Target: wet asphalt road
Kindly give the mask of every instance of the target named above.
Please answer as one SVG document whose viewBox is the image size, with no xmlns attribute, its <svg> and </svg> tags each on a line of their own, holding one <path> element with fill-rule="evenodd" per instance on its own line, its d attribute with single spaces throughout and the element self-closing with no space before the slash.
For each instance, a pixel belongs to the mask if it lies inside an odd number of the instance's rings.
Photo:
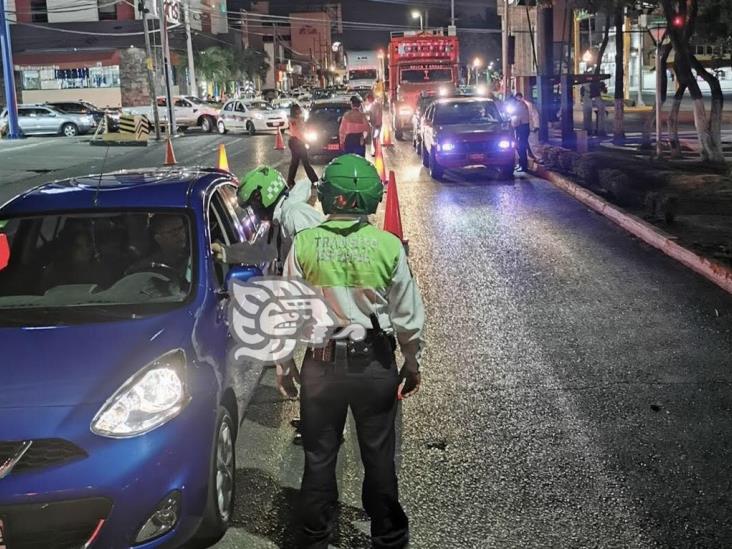
<svg viewBox="0 0 732 549">
<path fill-rule="evenodd" d="M 402 144 L 388 151 L 387 165 L 397 172 L 405 235 L 410 241 L 410 263 L 422 289 L 428 320 L 422 392 L 403 404 L 400 422 L 400 485 L 403 503 L 410 517 L 414 548 L 567 547 L 732 547 L 732 297 L 586 209 L 545 182 L 527 176 L 511 183 L 480 174 L 439 183 L 432 181 L 408 145 Z M 245 417 L 237 444 L 237 500 L 232 527 L 217 548 L 292 548 L 296 525 L 293 520 L 303 459 L 301 448 L 293 445 L 289 420 L 297 415 L 298 402 L 282 400 L 274 390 L 273 372 L 267 369 Z M 342 503 L 340 529 L 334 547 L 369 548 L 368 521 L 360 507 L 360 466 L 353 425 L 349 425 L 339 464 Z M 186 136 L 175 143 L 179 161 L 212 163 L 216 144 L 225 142 L 236 173 L 259 162 L 282 163 L 286 156 L 271 150 L 272 136 Z M 111 152 L 106 169 L 160 165 L 161 147 Z M 93 151 L 94 159 L 78 161 L 57 174 L 73 175 L 99 169 L 100 153 Z M 0 196 L 36 180 L 21 176 L 0 188 Z M 29 160 L 46 158 L 43 145 L 25 150 Z M 0 160 L 26 158 L 0 149 Z"/>
<path fill-rule="evenodd" d="M 402 145 L 389 152 L 388 165 L 396 170 L 406 235 L 409 240 L 411 264 L 423 291 L 428 320 L 423 392 L 402 406 L 400 489 L 412 526 L 413 548 L 557 547 L 720 547 L 732 545 L 730 490 L 732 486 L 732 297 L 643 244 L 542 181 L 527 177 L 510 184 L 479 175 L 438 184 L 430 179 L 408 146 Z M 273 373 L 268 371 L 246 416 L 238 444 L 239 500 L 232 529 L 217 547 L 292 547 L 294 527 L 292 520 L 303 459 L 301 449 L 291 444 L 290 418 L 297 416 L 297 403 L 280 400 L 273 388 Z M 360 466 L 354 434 L 347 435 L 339 466 L 342 505 L 340 531 L 334 547 L 369 548 L 367 519 L 360 508 Z"/>
</svg>

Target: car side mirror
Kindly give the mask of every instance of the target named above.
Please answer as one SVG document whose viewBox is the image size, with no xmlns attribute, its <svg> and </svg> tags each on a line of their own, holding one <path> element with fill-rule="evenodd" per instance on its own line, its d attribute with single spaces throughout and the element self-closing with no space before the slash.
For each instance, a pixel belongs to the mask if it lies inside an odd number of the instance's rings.
<svg viewBox="0 0 732 549">
<path fill-rule="evenodd" d="M 228 291 L 231 287 L 231 284 L 235 281 L 241 283 L 245 283 L 251 279 L 251 278 L 263 276 L 263 273 L 259 267 L 250 265 L 231 265 L 225 277 L 225 282 L 224 286 Z"/>
<path fill-rule="evenodd" d="M 194 113 L 198 112 L 198 110 L 199 109 L 195 108 L 193 110 Z"/>
</svg>

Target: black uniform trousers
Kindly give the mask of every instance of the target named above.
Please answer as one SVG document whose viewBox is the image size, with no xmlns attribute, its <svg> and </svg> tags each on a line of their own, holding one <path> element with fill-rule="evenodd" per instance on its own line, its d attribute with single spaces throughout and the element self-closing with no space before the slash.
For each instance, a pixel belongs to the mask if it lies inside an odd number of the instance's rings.
<svg viewBox="0 0 732 549">
<path fill-rule="evenodd" d="M 519 165 L 523 171 L 528 170 L 528 152 L 529 146 L 530 126 L 527 122 L 526 124 L 521 124 L 515 128 L 518 156 Z"/>
<path fill-rule="evenodd" d="M 313 184 L 318 181 L 318 177 L 311 165 L 307 149 L 304 143 L 298 138 L 290 137 L 288 144 L 291 154 L 291 161 L 289 167 L 287 179 L 288 187 L 293 188 L 299 165 L 302 162 L 304 168 L 307 176 Z"/>
<path fill-rule="evenodd" d="M 307 351 L 301 373 L 301 425 L 305 458 L 305 467 L 301 487 L 302 547 L 325 549 L 335 524 L 338 490 L 336 478 L 336 463 L 348 409 L 352 409 L 365 473 L 362 495 L 363 507 L 371 519 L 372 544 L 377 548 L 404 548 L 409 540 L 408 520 L 399 502 L 397 479 L 395 465 L 395 421 L 397 409 L 397 389 L 399 380 L 393 353 L 380 357 L 373 353 L 349 360 L 347 348 L 338 344 L 333 362 L 314 360 L 312 350 Z"/>
</svg>

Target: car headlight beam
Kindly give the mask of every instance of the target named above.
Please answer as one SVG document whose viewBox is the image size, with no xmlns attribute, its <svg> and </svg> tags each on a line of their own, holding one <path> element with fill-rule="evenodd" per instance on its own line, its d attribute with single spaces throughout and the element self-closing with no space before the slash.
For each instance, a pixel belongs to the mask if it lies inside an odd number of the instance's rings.
<svg viewBox="0 0 732 549">
<path fill-rule="evenodd" d="M 311 130 L 306 132 L 305 132 L 304 136 L 306 141 L 310 143 L 317 141 L 318 137 L 318 135 L 316 131 Z"/>
<path fill-rule="evenodd" d="M 190 400 L 190 394 L 187 386 L 186 365 L 185 355 L 181 349 L 166 354 L 147 365 L 127 380 L 101 408 L 91 423 L 91 431 L 98 435 L 114 438 L 127 438 L 142 435 L 162 425 L 179 414 Z"/>
</svg>

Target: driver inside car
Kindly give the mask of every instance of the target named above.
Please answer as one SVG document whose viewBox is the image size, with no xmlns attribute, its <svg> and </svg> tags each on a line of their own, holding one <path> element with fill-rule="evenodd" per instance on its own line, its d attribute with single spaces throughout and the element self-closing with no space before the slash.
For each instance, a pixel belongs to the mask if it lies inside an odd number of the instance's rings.
<svg viewBox="0 0 732 549">
<path fill-rule="evenodd" d="M 144 271 L 159 272 L 164 275 L 170 270 L 175 271 L 178 275 L 178 282 L 185 282 L 190 284 L 191 278 L 190 250 L 188 240 L 188 232 L 183 216 L 171 214 L 155 214 L 151 217 L 148 228 L 153 245 L 152 251 L 133 265 L 127 272 L 140 272 Z"/>
</svg>

